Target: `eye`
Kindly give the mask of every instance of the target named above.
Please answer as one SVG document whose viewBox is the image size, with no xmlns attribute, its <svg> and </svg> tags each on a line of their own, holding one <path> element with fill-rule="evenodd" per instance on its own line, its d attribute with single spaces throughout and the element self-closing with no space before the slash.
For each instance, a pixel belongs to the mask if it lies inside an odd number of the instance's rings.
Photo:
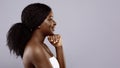
<svg viewBox="0 0 120 68">
<path fill-rule="evenodd" d="M 49 18 L 48 20 L 51 21 L 53 19 Z"/>
<path fill-rule="evenodd" d="M 48 21 L 53 22 L 54 21 L 53 16 L 50 16 L 48 19 Z"/>
<path fill-rule="evenodd" d="M 49 18 L 48 21 L 53 21 L 53 18 Z"/>
</svg>

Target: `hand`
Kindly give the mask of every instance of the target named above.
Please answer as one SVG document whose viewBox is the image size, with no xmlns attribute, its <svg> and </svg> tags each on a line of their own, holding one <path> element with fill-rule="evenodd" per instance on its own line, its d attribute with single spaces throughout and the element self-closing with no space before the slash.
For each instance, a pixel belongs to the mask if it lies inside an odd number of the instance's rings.
<svg viewBox="0 0 120 68">
<path fill-rule="evenodd" d="M 56 47 L 62 46 L 62 40 L 60 35 L 59 34 L 55 34 L 51 36 L 48 36 L 48 41 L 53 45 Z"/>
</svg>

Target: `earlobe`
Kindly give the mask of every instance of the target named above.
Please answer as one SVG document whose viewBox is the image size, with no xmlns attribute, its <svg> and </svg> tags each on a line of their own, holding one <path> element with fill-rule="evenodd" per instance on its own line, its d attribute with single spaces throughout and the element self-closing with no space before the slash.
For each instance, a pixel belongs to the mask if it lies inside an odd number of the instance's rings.
<svg viewBox="0 0 120 68">
<path fill-rule="evenodd" d="M 40 28 L 40 26 L 37 27 Z"/>
</svg>

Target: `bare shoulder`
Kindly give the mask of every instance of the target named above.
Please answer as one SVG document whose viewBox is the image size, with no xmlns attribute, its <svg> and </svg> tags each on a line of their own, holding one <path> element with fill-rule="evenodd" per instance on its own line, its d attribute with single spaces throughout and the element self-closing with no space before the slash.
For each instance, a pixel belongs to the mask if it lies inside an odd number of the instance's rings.
<svg viewBox="0 0 120 68">
<path fill-rule="evenodd" d="M 41 55 L 44 55 L 43 51 L 40 45 L 27 45 L 24 52 L 23 59 L 23 63 L 33 63 L 31 62 L 39 60 L 42 61 L 40 59 L 44 57 Z"/>
<path fill-rule="evenodd" d="M 29 45 L 25 48 L 24 55 L 24 56 L 28 56 L 32 58 L 32 57 L 40 54 L 44 52 L 43 51 L 40 45 Z"/>
<path fill-rule="evenodd" d="M 32 64 L 33 65 L 34 65 L 33 63 L 33 59 L 35 62 L 37 60 L 41 58 L 42 57 L 38 55 L 41 54 L 42 51 L 40 45 L 27 45 L 25 49 L 23 57 L 23 61 L 25 68 L 30 68 Z M 38 58 L 38 56 L 39 56 L 39 57 Z M 37 62 L 38 62 L 39 61 L 37 61 Z"/>
<path fill-rule="evenodd" d="M 42 45 L 33 45 L 35 46 L 30 46 L 30 52 L 28 49 L 29 53 L 32 53 L 28 55 L 32 56 L 30 58 L 30 62 L 37 68 L 51 68 L 52 67 L 49 61 L 49 60 L 45 54 L 41 46 Z"/>
<path fill-rule="evenodd" d="M 31 61 L 36 60 L 34 61 L 38 60 L 42 61 L 42 58 L 43 60 L 46 56 L 40 44 L 38 45 L 28 45 L 25 50 L 24 55 L 24 57 L 30 58 Z"/>
<path fill-rule="evenodd" d="M 49 60 L 45 54 L 41 46 L 41 45 L 34 45 L 34 46 L 30 46 L 26 48 L 26 56 L 31 56 L 29 57 L 30 58 L 30 61 L 32 64 L 35 65 L 36 68 L 51 68 L 52 67 L 50 63 Z M 28 52 L 27 52 L 28 51 Z M 28 53 L 28 54 L 27 53 Z M 46 65 L 47 64 L 47 65 Z"/>
<path fill-rule="evenodd" d="M 45 54 L 43 54 L 43 50 L 41 46 L 42 45 L 34 45 L 36 46 L 32 46 L 31 50 L 32 52 L 32 56 L 35 57 L 39 56 L 40 57 Z"/>
</svg>

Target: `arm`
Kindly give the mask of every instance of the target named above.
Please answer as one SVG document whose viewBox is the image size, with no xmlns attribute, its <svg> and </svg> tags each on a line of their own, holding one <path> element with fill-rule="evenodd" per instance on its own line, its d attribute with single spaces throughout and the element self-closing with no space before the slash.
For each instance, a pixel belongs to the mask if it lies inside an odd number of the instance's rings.
<svg viewBox="0 0 120 68">
<path fill-rule="evenodd" d="M 56 48 L 56 53 L 58 61 L 60 65 L 60 68 L 66 68 L 65 65 L 65 63 L 63 51 L 63 47 L 61 46 L 57 47 Z"/>
<path fill-rule="evenodd" d="M 53 36 L 49 36 L 48 39 L 49 40 L 51 44 L 53 44 L 56 50 L 56 56 L 60 65 L 60 68 L 66 68 L 65 63 L 64 55 L 63 50 L 62 44 L 62 40 L 60 35 L 55 35 Z"/>
<path fill-rule="evenodd" d="M 49 61 L 49 60 L 45 55 L 45 54 L 40 45 L 36 46 L 33 50 L 33 53 L 31 61 L 32 63 L 35 67 L 36 68 L 52 68 L 52 66 Z"/>
</svg>

